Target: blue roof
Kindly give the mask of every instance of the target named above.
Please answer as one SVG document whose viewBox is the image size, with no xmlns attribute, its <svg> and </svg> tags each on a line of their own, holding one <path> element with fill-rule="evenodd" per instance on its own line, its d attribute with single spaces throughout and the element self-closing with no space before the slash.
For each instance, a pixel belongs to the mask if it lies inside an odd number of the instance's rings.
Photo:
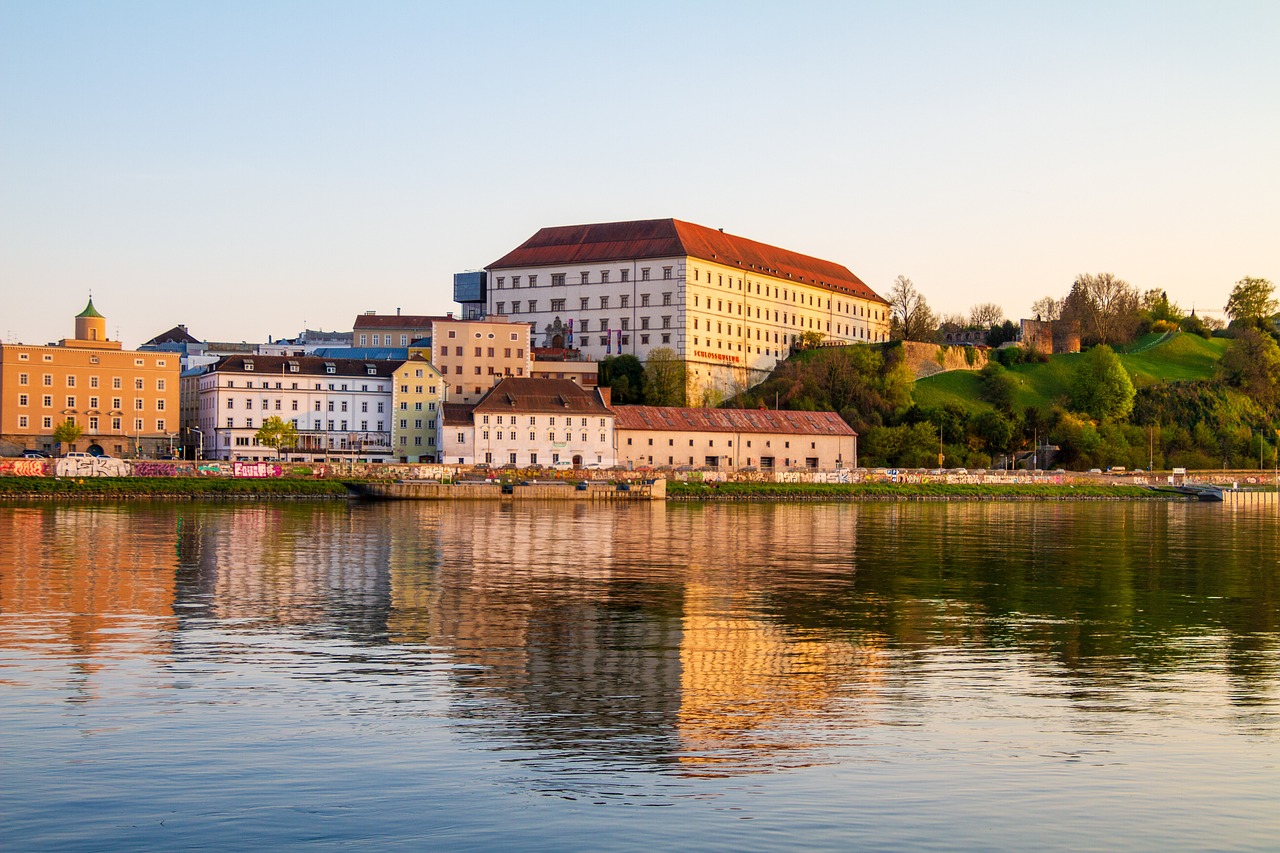
<svg viewBox="0 0 1280 853">
<path fill-rule="evenodd" d="M 315 357 L 358 359 L 372 361 L 404 361 L 408 359 L 408 348 L 357 348 L 323 347 L 314 351 Z"/>
</svg>

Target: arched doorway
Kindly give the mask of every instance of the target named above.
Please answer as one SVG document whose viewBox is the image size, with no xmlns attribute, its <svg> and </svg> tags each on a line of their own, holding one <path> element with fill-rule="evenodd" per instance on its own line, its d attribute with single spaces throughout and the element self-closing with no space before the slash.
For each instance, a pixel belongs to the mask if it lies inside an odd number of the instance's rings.
<svg viewBox="0 0 1280 853">
<path fill-rule="evenodd" d="M 564 347 L 564 336 L 560 334 L 555 334 L 551 340 L 551 346 L 558 349 Z"/>
<path fill-rule="evenodd" d="M 100 445 L 96 443 L 92 443 L 86 450 L 86 452 L 93 456 L 105 456 L 105 449 Z"/>
<path fill-rule="evenodd" d="M 575 469 L 580 469 L 583 464 L 583 459 L 581 455 L 575 454 L 572 458 L 572 464 Z"/>
</svg>

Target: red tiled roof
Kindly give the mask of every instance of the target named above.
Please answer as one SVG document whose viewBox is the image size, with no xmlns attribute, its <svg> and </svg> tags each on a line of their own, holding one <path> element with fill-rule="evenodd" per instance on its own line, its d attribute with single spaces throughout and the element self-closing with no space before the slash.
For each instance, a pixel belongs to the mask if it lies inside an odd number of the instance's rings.
<svg viewBox="0 0 1280 853">
<path fill-rule="evenodd" d="M 486 393 L 476 405 L 474 411 L 481 413 L 529 413 L 603 415 L 612 414 L 594 390 L 588 390 L 569 379 L 539 379 L 522 377 L 518 378 L 505 378 Z"/>
<path fill-rule="evenodd" d="M 451 318 L 443 316 L 359 314 L 356 318 L 353 328 L 357 330 L 364 329 L 421 329 L 430 330 L 433 322 L 437 320 L 446 320 Z"/>
<path fill-rule="evenodd" d="M 619 430 L 641 430 L 719 432 L 740 432 L 809 435 L 835 435 L 854 436 L 858 434 L 837 414 L 830 412 L 744 409 L 717 409 L 641 406 L 620 406 L 615 408 L 615 428 Z"/>
<path fill-rule="evenodd" d="M 882 298 L 843 265 L 729 234 L 703 226 L 674 219 L 649 220 L 542 228 L 524 243 L 489 266 L 490 270 L 524 267 L 565 265 L 637 259 L 688 256 L 740 268 L 747 274 L 755 273 L 798 282 L 887 304 Z"/>
</svg>

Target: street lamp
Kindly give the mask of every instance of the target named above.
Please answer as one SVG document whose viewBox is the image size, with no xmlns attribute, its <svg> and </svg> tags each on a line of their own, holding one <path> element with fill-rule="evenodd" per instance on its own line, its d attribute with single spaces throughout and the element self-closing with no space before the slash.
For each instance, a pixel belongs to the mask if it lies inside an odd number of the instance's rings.
<svg viewBox="0 0 1280 853">
<path fill-rule="evenodd" d="M 189 432 L 195 432 L 198 436 L 198 440 L 195 447 L 194 457 L 197 462 L 200 461 L 201 457 L 203 441 L 203 434 L 201 429 L 193 426 L 188 428 Z"/>
</svg>

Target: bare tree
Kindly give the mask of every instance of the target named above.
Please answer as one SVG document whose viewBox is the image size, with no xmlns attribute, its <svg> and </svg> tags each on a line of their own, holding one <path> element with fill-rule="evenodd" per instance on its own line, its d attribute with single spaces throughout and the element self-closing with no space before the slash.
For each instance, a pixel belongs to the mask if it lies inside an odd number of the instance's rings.
<svg viewBox="0 0 1280 853">
<path fill-rule="evenodd" d="M 1045 295 L 1031 304 L 1031 313 L 1035 319 L 1048 322 L 1061 319 L 1064 300 Z"/>
<path fill-rule="evenodd" d="M 994 303 L 981 303 L 971 307 L 969 317 L 969 324 L 975 328 L 988 328 L 1004 323 L 1005 316 L 1002 308 Z"/>
<path fill-rule="evenodd" d="M 928 342 L 933 339 L 937 328 L 937 320 L 922 294 L 917 290 L 911 280 L 900 274 L 891 287 L 889 297 L 891 312 L 891 338 L 896 339 Z"/>
<path fill-rule="evenodd" d="M 1063 307 L 1063 318 L 1079 319 L 1083 331 L 1096 343 L 1124 343 L 1131 339 L 1137 327 L 1140 301 L 1136 288 L 1110 273 L 1082 274 L 1075 281 Z"/>
</svg>

